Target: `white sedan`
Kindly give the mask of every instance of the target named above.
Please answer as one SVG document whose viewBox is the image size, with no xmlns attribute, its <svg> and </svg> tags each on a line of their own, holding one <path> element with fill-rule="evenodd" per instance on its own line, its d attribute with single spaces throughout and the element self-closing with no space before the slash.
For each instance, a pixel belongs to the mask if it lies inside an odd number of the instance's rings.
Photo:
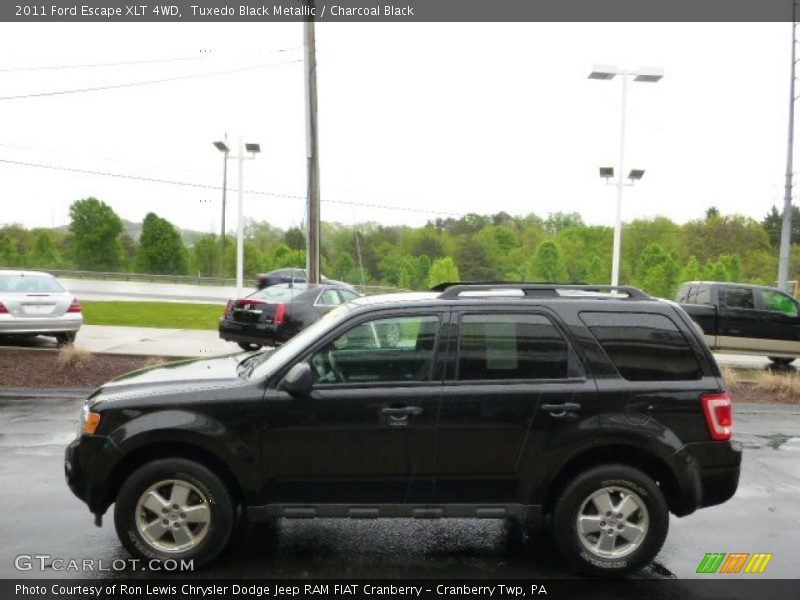
<svg viewBox="0 0 800 600">
<path fill-rule="evenodd" d="M 0 335 L 13 335 L 30 336 L 43 335 L 55 337 L 58 343 L 63 345 L 72 343 L 83 322 L 80 303 L 77 298 L 67 291 L 63 287 L 53 276 L 47 273 L 28 271 L 0 270 Z"/>
</svg>

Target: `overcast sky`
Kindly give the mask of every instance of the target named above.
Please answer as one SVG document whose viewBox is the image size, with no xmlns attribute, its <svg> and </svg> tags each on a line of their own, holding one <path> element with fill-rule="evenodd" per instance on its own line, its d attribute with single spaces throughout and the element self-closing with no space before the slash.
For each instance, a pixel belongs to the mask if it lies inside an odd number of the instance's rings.
<svg viewBox="0 0 800 600">
<path fill-rule="evenodd" d="M 657 84 L 630 84 L 626 168 L 646 169 L 644 180 L 625 191 L 624 219 L 665 215 L 679 222 L 701 217 L 709 205 L 761 219 L 771 205 L 782 203 L 788 108 L 790 24 L 328 24 L 317 25 L 322 217 L 326 221 L 421 225 L 428 219 L 471 212 L 520 214 L 577 211 L 591 224 L 613 224 L 615 191 L 597 176 L 598 166 L 616 166 L 619 140 L 620 82 L 587 80 L 593 63 L 663 67 L 666 76 Z M 244 189 L 291 196 L 245 194 L 245 216 L 287 227 L 303 221 L 305 200 L 305 128 L 301 24 L 65 24 L 1 23 L 0 28 L 0 159 L 220 187 L 223 157 L 211 143 L 226 134 L 234 147 L 239 134 L 262 145 L 262 155 L 244 164 Z M 218 230 L 222 191 L 15 165 L 0 162 L 0 222 L 18 222 L 30 227 L 66 224 L 68 207 L 76 199 L 94 195 L 111 205 L 123 218 L 139 222 L 150 210 L 187 229 Z M 12 99 L 8 97 L 167 79 L 175 81 L 103 90 Z M 20 68 L 124 62 L 157 61 L 115 66 L 24 70 Z M 237 192 L 229 190 L 228 221 L 233 229 Z M 377 204 L 420 212 L 338 204 L 332 201 Z M 229 162 L 229 189 L 237 188 L 237 163 Z M 185 76 L 237 70 L 230 73 L 191 78 Z"/>
</svg>

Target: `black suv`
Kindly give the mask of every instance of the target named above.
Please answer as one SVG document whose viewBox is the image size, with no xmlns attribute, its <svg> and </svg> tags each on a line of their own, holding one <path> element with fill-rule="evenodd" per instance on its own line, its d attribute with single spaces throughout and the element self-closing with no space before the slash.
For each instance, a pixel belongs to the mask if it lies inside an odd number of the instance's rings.
<svg viewBox="0 0 800 600">
<path fill-rule="evenodd" d="M 680 517 L 731 498 L 737 487 L 742 449 L 731 440 L 732 404 L 712 354 L 694 324 L 675 303 L 653 299 L 635 288 L 519 284 L 511 285 L 453 285 L 439 292 L 361 298 L 340 306 L 277 349 L 238 360 L 234 357 L 187 361 L 138 371 L 110 382 L 92 394 L 84 407 L 80 435 L 66 449 L 66 478 L 73 491 L 99 519 L 112 503 L 118 537 L 130 552 L 140 557 L 194 559 L 196 565 L 210 561 L 225 547 L 240 513 L 250 521 L 278 517 L 417 518 L 465 517 L 517 519 L 530 527 L 548 526 L 562 555 L 584 572 L 620 574 L 642 567 L 658 553 L 667 534 L 670 513 Z"/>
</svg>

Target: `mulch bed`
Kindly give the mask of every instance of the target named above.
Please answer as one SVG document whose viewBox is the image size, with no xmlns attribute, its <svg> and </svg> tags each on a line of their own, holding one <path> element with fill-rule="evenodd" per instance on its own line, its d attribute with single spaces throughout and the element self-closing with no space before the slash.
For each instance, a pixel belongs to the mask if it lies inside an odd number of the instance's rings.
<svg viewBox="0 0 800 600">
<path fill-rule="evenodd" d="M 87 388 L 96 387 L 127 372 L 138 369 L 153 362 L 152 357 L 141 357 L 92 354 L 84 365 L 63 366 L 59 364 L 57 352 L 37 351 L 23 351 L 17 352 L 0 352 L 0 386 L 27 388 Z"/>
</svg>

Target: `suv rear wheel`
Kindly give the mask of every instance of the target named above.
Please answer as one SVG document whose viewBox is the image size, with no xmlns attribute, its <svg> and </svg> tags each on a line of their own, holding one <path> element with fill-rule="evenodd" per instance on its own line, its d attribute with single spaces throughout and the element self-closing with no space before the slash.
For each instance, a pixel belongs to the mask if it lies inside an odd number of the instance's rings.
<svg viewBox="0 0 800 600">
<path fill-rule="evenodd" d="M 216 474 L 201 464 L 180 458 L 154 460 L 134 471 L 123 484 L 117 497 L 114 516 L 117 533 L 121 542 L 131 554 L 146 560 L 193 559 L 195 568 L 210 561 L 223 550 L 229 539 L 235 522 L 234 507 L 227 487 Z"/>
<path fill-rule="evenodd" d="M 637 469 L 623 465 L 607 465 L 593 468 L 579 475 L 565 488 L 558 499 L 554 515 L 554 528 L 556 532 L 556 542 L 562 555 L 585 574 L 616 575 L 632 572 L 650 562 L 657 554 L 664 542 L 668 531 L 669 513 L 667 504 L 658 486 L 648 475 Z"/>
</svg>

